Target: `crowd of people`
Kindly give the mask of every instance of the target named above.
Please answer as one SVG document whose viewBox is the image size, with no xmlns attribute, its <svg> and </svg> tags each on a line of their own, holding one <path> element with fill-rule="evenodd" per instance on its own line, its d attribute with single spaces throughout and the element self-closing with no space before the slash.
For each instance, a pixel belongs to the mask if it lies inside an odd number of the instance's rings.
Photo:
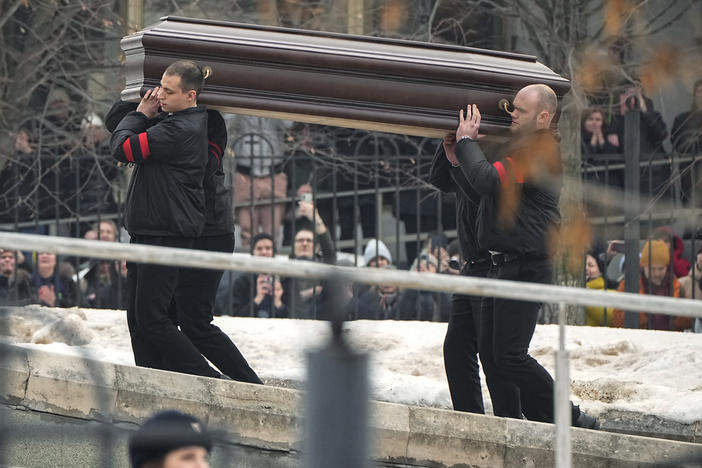
<svg viewBox="0 0 702 468">
<path fill-rule="evenodd" d="M 670 129 L 659 112 L 655 110 L 652 100 L 645 96 L 640 86 L 625 86 L 614 99 L 608 99 L 601 105 L 596 105 L 583 112 L 581 126 L 581 149 L 586 181 L 596 182 L 620 189 L 624 189 L 624 168 L 609 168 L 610 165 L 623 165 L 625 148 L 625 116 L 635 110 L 640 112 L 639 127 L 632 130 L 639 141 L 641 168 L 639 172 L 641 192 L 651 196 L 668 189 L 675 170 L 680 174 L 681 197 L 683 202 L 690 203 L 693 198 L 692 191 L 698 196 L 702 193 L 702 164 L 697 156 L 702 148 L 702 79 L 693 84 L 691 109 L 677 115 Z M 665 145 L 669 141 L 680 162 L 674 166 L 666 151 Z"/>
<path fill-rule="evenodd" d="M 327 227 L 329 216 L 313 198 L 308 182 L 299 186 L 291 223 L 283 219 L 287 208 L 282 204 L 266 205 L 267 200 L 285 198 L 287 177 L 281 170 L 284 160 L 279 135 L 291 129 L 291 124 L 282 121 L 277 128 L 268 128 L 266 119 L 242 117 L 233 120 L 225 119 L 224 133 L 233 128 L 239 137 L 229 145 L 236 155 L 234 194 L 221 209 L 235 212 L 242 244 L 254 255 L 274 256 L 280 247 L 280 232 L 284 223 L 292 225 L 290 258 L 336 263 L 337 252 L 331 234 L 335 227 Z M 0 302 L 4 304 L 39 304 L 58 307 L 127 308 L 127 262 L 97 261 L 78 264 L 74 258 L 62 258 L 39 252 L 3 251 L 1 260 Z M 214 315 L 305 318 L 324 318 L 324 283 L 269 276 L 227 272 L 217 288 Z M 602 165 L 604 156 L 609 163 L 621 162 L 624 140 L 624 116 L 633 109 L 640 110 L 641 152 L 659 152 L 668 134 L 665 122 L 638 86 L 628 86 L 616 97 L 617 106 L 589 108 L 582 116 L 582 152 L 584 165 Z M 419 290 L 401 290 L 388 286 L 348 285 L 345 314 L 346 319 L 449 320 L 451 299 L 449 295 Z M 699 298 L 699 268 L 692 268 L 696 259 L 684 259 L 683 240 L 668 228 L 660 227 L 651 236 L 652 243 L 643 246 L 640 257 L 660 263 L 669 257 L 665 273 L 641 261 L 641 293 L 678 297 Z M 585 259 L 586 288 L 604 290 L 623 290 L 623 255 L 616 249 L 624 244 L 615 240 L 604 248 L 595 242 Z M 462 266 L 458 240 L 450 242 L 439 232 L 425 239 L 426 244 L 416 249 L 410 270 L 458 275 Z M 694 84 L 692 108 L 676 117 L 670 136 L 673 148 L 682 153 L 698 152 L 702 147 L 702 80 Z M 360 263 L 367 267 L 402 268 L 381 239 L 368 241 Z M 102 119 L 92 115 L 81 122 L 87 145 L 108 152 Z M 586 325 L 623 326 L 623 311 L 600 307 L 587 307 Z M 112 242 L 126 237 L 111 220 L 104 220 L 91 226 L 84 234 L 84 238 Z M 673 320 L 665 324 L 642 315 L 642 327 L 681 330 L 695 329 L 695 324 L 687 320 Z M 66 95 L 58 90 L 47 97 L 54 119 L 65 119 Z M 439 182 L 437 188 L 456 194 L 458 218 L 478 216 L 467 205 L 460 192 Z M 607 169 L 607 183 L 623 187 L 623 169 Z M 25 130 L 17 138 L 17 151 L 31 154 L 31 144 Z M 246 207 L 231 208 L 231 203 L 241 204 L 250 201 L 263 204 L 252 210 Z M 589 177 L 604 183 L 603 171 L 593 171 Z M 658 247 L 657 239 L 670 246 L 667 257 Z M 113 176 L 114 168 L 110 165 L 102 169 Z M 107 128 L 114 128 L 117 123 L 107 121 Z M 698 168 L 690 166 L 689 172 L 694 175 Z M 223 147 L 219 151 L 227 150 L 226 139 Z"/>
<path fill-rule="evenodd" d="M 126 307 L 126 293 L 125 289 L 126 267 L 125 262 L 100 260 L 76 265 L 74 258 L 63 260 L 55 254 L 47 252 L 26 252 L 3 249 L 0 256 L 0 304 L 18 306 L 36 304 L 51 307 L 78 307 L 116 309 Z M 116 241 L 117 228 L 114 222 L 106 220 L 101 222 L 85 233 L 85 238 L 104 241 Z"/>
<path fill-rule="evenodd" d="M 684 242 L 667 226 L 660 226 L 651 233 L 641 247 L 638 262 L 640 268 L 638 294 L 702 300 L 700 293 L 702 280 L 702 243 L 698 244 L 692 263 L 684 255 Z M 585 266 L 586 288 L 595 290 L 625 291 L 624 263 L 626 259 L 623 253 L 624 241 L 616 240 L 611 242 L 605 247 L 597 243 L 587 252 Z M 692 318 L 655 314 L 639 313 L 638 328 L 649 329 L 702 332 L 702 323 Z M 608 326 L 621 327 L 625 326 L 625 311 L 612 308 L 590 306 L 586 308 L 586 326 Z"/>
<path fill-rule="evenodd" d="M 330 319 L 330 285 L 324 280 L 280 277 L 267 273 L 247 274 L 223 279 L 223 271 L 105 260 L 77 266 L 46 252 L 30 253 L 2 250 L 0 257 L 0 303 L 119 308 L 124 303 L 135 363 L 139 366 L 259 384 L 263 383 L 230 338 L 212 323 L 215 314 L 271 318 Z M 429 235 L 409 269 L 420 274 L 434 273 L 548 284 L 554 281 L 553 259 L 561 222 L 559 204 L 563 180 L 563 164 L 553 123 L 559 107 L 556 93 L 544 83 L 524 86 L 514 97 L 509 138 L 504 142 L 480 143 L 481 113 L 474 103 L 460 110 L 458 129 L 444 137 L 432 160 L 428 181 L 442 192 L 455 194 L 457 239 L 451 242 L 440 231 Z M 220 113 L 197 104 L 207 75 L 197 63 L 181 60 L 168 65 L 157 88 L 147 90 L 140 103 L 116 102 L 105 119 L 113 159 L 134 168 L 125 203 L 124 224 L 131 243 L 232 253 L 235 243 L 231 185 L 227 183 L 222 158 L 228 143 L 227 123 Z M 448 321 L 443 358 L 454 409 L 484 414 L 478 362 L 482 368 L 496 416 L 547 422 L 554 421 L 554 383 L 550 373 L 528 352 L 543 303 L 511 299 L 450 294 L 384 285 L 345 284 L 342 297 L 334 297 L 345 319 Z M 666 226 L 653 231 L 640 250 L 639 294 L 701 298 L 702 248 L 691 263 L 683 257 L 684 243 Z M 330 226 L 311 195 L 300 198 L 295 205 L 290 260 L 340 264 Z M 624 291 L 622 243 L 614 240 L 605 250 L 594 246 L 583 260 L 587 288 Z M 654 147 L 666 133 L 660 117 L 636 87 L 621 94 L 619 120 L 636 105 L 648 130 L 639 135 Z M 260 216 L 245 225 L 245 240 L 252 256 L 274 257 L 277 251 L 276 232 L 260 232 L 261 225 L 276 229 L 283 219 Z M 621 134 L 607 134 L 602 130 L 605 115 L 593 111 L 583 120 L 589 136 L 582 144 L 610 151 L 621 146 Z M 701 328 L 691 318 L 639 313 L 639 328 L 687 331 Z M 389 247 L 378 238 L 368 241 L 363 251 L 363 268 L 396 269 Z M 630 322 L 625 310 L 590 307 L 586 311 L 588 325 L 621 327 Z M 248 169 L 238 168 L 240 178 L 255 198 L 258 173 L 275 182 L 276 163 L 260 168 L 251 160 Z M 85 233 L 85 238 L 113 242 L 120 237 L 116 224 L 104 220 Z M 597 429 L 599 422 L 571 402 L 571 421 L 577 427 Z"/>
</svg>

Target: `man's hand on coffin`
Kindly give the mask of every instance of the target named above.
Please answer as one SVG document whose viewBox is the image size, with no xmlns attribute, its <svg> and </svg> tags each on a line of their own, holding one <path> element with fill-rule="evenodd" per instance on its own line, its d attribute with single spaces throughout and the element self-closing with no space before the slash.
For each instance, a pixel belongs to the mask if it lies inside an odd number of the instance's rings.
<svg viewBox="0 0 702 468">
<path fill-rule="evenodd" d="M 147 118 L 151 118 L 155 117 L 158 113 L 160 103 L 159 99 L 160 87 L 156 87 L 151 90 L 147 90 L 137 108 L 137 111 L 143 113 Z"/>
<path fill-rule="evenodd" d="M 460 110 L 460 116 L 459 125 L 456 132 L 456 140 L 459 141 L 463 138 L 468 138 L 472 140 L 478 140 L 478 132 L 480 127 L 481 115 L 477 105 L 473 104 L 467 106 L 465 118 L 463 109 Z"/>
</svg>

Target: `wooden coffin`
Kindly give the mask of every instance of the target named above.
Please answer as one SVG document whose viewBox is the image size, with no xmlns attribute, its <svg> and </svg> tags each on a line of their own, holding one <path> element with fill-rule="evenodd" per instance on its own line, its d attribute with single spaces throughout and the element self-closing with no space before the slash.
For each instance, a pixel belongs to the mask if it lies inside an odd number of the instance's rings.
<svg viewBox="0 0 702 468">
<path fill-rule="evenodd" d="M 478 104 L 482 114 L 481 132 L 494 135 L 510 126 L 509 115 L 497 105 L 501 99 L 511 100 L 518 89 L 530 83 L 545 83 L 553 87 L 560 99 L 570 88 L 568 81 L 537 61 L 533 56 L 438 44 L 319 32 L 169 16 L 137 33 L 124 37 L 121 43 L 126 59 L 126 86 L 121 96 L 125 100 L 137 100 L 148 88 L 158 85 L 164 69 L 173 61 L 186 58 L 212 68 L 213 72 L 198 100 L 222 111 L 328 125 L 438 138 L 457 127 L 459 109 L 470 103 Z"/>
</svg>

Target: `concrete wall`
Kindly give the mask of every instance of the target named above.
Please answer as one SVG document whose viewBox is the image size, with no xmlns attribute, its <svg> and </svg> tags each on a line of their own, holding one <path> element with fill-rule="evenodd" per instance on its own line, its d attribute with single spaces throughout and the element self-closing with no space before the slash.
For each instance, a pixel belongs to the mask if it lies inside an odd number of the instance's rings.
<svg viewBox="0 0 702 468">
<path fill-rule="evenodd" d="M 289 467 L 300 465 L 301 435 L 301 393 L 294 390 L 267 386 L 258 386 L 107 363 L 0 344 L 0 403 L 6 408 L 1 412 L 0 465 L 23 466 L 126 466 L 126 435 L 156 410 L 174 408 L 196 415 L 220 434 L 222 441 L 214 451 L 213 466 Z M 373 457 L 380 466 L 481 467 L 536 467 L 553 466 L 553 425 L 377 402 L 372 405 Z M 684 458 L 702 460 L 702 445 L 611 433 L 572 429 L 574 467 L 642 467 Z"/>
</svg>

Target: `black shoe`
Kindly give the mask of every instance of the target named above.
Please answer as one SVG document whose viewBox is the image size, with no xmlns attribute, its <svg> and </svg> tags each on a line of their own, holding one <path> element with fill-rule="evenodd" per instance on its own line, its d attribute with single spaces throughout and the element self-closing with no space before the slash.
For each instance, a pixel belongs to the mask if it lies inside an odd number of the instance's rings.
<svg viewBox="0 0 702 468">
<path fill-rule="evenodd" d="M 220 376 L 218 378 L 220 379 L 232 381 L 235 380 L 230 377 L 224 374 L 220 374 Z"/>
<path fill-rule="evenodd" d="M 600 430 L 600 424 L 598 420 L 594 417 L 588 415 L 581 410 L 578 418 L 573 422 L 573 426 L 576 427 L 595 430 Z"/>
</svg>

